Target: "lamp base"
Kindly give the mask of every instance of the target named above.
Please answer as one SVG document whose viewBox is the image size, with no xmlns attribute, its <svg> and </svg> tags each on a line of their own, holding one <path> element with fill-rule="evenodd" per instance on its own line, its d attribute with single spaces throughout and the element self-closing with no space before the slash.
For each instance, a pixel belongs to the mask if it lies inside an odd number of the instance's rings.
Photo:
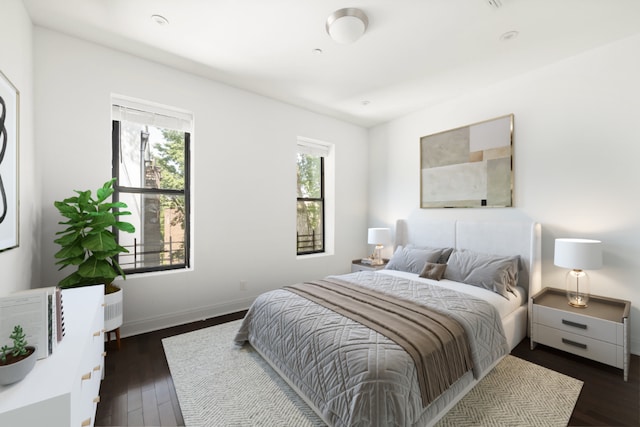
<svg viewBox="0 0 640 427">
<path fill-rule="evenodd" d="M 584 308 L 588 307 L 587 303 L 586 302 L 574 301 L 569 301 L 568 304 L 569 305 L 573 307 L 580 308 Z"/>
<path fill-rule="evenodd" d="M 575 269 L 568 272 L 566 278 L 566 293 L 569 305 L 578 308 L 586 308 L 589 299 L 590 291 L 589 277 L 584 271 Z"/>
<path fill-rule="evenodd" d="M 384 263 L 381 256 L 381 251 L 383 247 L 382 245 L 376 245 L 373 255 L 372 265 L 376 266 L 384 264 Z"/>
</svg>

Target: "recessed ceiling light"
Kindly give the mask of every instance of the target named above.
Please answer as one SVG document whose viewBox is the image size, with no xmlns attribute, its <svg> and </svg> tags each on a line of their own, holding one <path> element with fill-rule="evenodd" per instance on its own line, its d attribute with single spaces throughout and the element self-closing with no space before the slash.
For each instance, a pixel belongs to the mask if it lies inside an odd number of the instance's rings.
<svg viewBox="0 0 640 427">
<path fill-rule="evenodd" d="M 163 26 L 169 24 L 169 22 L 165 17 L 160 15 L 155 14 L 151 16 L 152 21 L 159 25 Z"/>
<path fill-rule="evenodd" d="M 362 100 L 361 103 L 362 106 L 368 106 L 371 102 L 368 100 Z"/>
<path fill-rule="evenodd" d="M 312 50 L 312 53 L 319 55 L 323 53 L 323 50 L 320 48 L 316 48 Z"/>
<path fill-rule="evenodd" d="M 509 31 L 502 34 L 499 39 L 502 41 L 507 41 L 512 40 L 518 37 L 519 33 L 518 31 Z"/>
</svg>

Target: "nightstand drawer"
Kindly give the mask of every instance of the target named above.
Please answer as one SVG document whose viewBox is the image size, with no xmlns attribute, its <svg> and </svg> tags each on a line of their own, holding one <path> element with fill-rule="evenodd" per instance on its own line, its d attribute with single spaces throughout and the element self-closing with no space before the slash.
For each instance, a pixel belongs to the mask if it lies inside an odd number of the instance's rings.
<svg viewBox="0 0 640 427">
<path fill-rule="evenodd" d="M 538 324 L 534 324 L 534 336 L 536 342 L 587 358 L 620 368 L 623 368 L 623 348 L 614 344 L 597 340 L 584 336 L 563 331 Z"/>
<path fill-rule="evenodd" d="M 621 345 L 623 341 L 623 331 L 620 323 L 594 318 L 535 304 L 533 307 L 533 318 L 535 323 L 586 337 L 593 338 L 615 344 Z"/>
</svg>

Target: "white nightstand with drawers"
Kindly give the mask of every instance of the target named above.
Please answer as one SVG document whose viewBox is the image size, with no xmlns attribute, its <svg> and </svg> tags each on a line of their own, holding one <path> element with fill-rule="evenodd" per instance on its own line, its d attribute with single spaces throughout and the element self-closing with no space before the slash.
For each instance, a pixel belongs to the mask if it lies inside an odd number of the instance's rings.
<svg viewBox="0 0 640 427">
<path fill-rule="evenodd" d="M 380 270 L 385 268 L 389 260 L 387 259 L 383 259 L 383 264 L 377 265 L 365 264 L 359 259 L 352 261 L 351 272 L 366 271 L 373 271 Z"/>
<path fill-rule="evenodd" d="M 630 302 L 628 301 L 591 295 L 586 309 L 569 306 L 565 290 L 546 287 L 530 299 L 530 311 L 532 315 L 531 328 L 531 350 L 539 343 L 622 369 L 624 373 L 624 380 L 627 381 L 630 357 L 629 338 L 629 322 Z"/>
</svg>

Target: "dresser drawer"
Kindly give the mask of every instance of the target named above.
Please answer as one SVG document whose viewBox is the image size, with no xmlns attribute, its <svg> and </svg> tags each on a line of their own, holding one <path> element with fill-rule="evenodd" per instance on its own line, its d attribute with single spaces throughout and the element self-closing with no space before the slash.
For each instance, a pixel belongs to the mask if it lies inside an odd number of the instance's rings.
<svg viewBox="0 0 640 427">
<path fill-rule="evenodd" d="M 621 345 L 623 341 L 623 331 L 620 323 L 594 318 L 535 304 L 533 307 L 533 322 L 539 324 L 578 335 L 608 342 L 614 344 Z"/>
<path fill-rule="evenodd" d="M 587 358 L 619 368 L 623 368 L 623 348 L 614 344 L 579 335 L 538 324 L 533 324 L 533 330 L 534 340 L 539 343 Z"/>
</svg>

